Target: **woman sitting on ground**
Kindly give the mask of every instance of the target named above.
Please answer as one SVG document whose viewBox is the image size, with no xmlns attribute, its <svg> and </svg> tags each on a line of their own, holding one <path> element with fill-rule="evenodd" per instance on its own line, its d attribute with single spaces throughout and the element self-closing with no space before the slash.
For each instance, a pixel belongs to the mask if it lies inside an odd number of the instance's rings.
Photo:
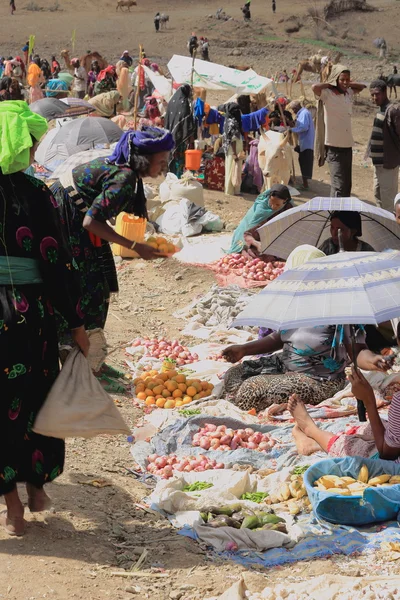
<svg viewBox="0 0 400 600">
<path fill-rule="evenodd" d="M 234 232 L 229 253 L 235 253 L 240 252 L 246 248 L 254 248 L 257 253 L 261 253 L 261 246 L 257 229 L 267 222 L 275 216 L 293 207 L 292 200 L 289 189 L 285 185 L 275 184 L 270 189 L 259 195 Z"/>
<path fill-rule="evenodd" d="M 95 108 L 95 112 L 91 113 L 91 116 L 110 118 L 117 116 L 117 106 L 121 99 L 121 94 L 116 90 L 108 92 L 99 94 L 89 99 L 89 103 Z"/>
<path fill-rule="evenodd" d="M 297 394 L 299 399 L 315 406 L 344 388 L 346 384 L 345 369 L 351 362 L 352 352 L 349 326 L 322 326 L 287 330 L 273 333 L 261 339 L 241 345 L 230 346 L 222 354 L 229 362 L 237 363 L 247 356 L 270 354 L 283 349 L 282 355 L 264 357 L 256 361 L 246 361 L 233 367 L 226 372 L 224 379 L 225 390 L 233 403 L 243 410 L 254 409 L 258 412 L 275 403 L 279 404 L 286 403 L 293 394 Z M 357 325 L 356 330 L 356 348 L 358 365 L 365 370 L 383 370 L 387 368 L 382 356 L 373 353 L 366 348 L 364 327 Z M 323 257 L 323 253 L 312 246 L 301 246 L 292 252 L 286 264 L 292 267 L 298 266 L 312 259 Z"/>
<path fill-rule="evenodd" d="M 327 255 L 332 255 L 340 252 L 339 239 L 339 228 L 341 231 L 343 250 L 348 251 L 374 251 L 373 247 L 358 238 L 362 236 L 362 230 L 361 217 L 359 213 L 354 211 L 334 211 L 331 217 L 331 223 L 330 227 L 331 237 L 323 242 L 319 249 Z"/>
<path fill-rule="evenodd" d="M 387 420 L 382 420 L 377 409 L 375 396 L 372 388 L 361 372 L 353 367 L 349 380 L 352 385 L 352 391 L 355 397 L 363 402 L 367 412 L 369 421 L 338 434 L 333 434 L 328 431 L 319 429 L 308 413 L 304 403 L 294 394 L 289 400 L 289 409 L 296 423 L 292 432 L 295 440 L 298 453 L 304 455 L 309 455 L 322 449 L 331 457 L 360 456 L 366 458 L 400 461 L 400 393 L 395 393 L 390 406 Z"/>
</svg>

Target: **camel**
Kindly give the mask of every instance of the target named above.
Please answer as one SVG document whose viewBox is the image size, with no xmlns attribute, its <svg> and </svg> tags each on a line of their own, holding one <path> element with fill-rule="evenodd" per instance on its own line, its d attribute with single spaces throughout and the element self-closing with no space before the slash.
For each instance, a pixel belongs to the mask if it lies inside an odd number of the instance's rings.
<svg viewBox="0 0 400 600">
<path fill-rule="evenodd" d="M 331 71 L 333 65 L 338 63 L 343 53 L 337 53 L 332 57 L 330 52 L 326 57 L 322 56 L 322 52 L 320 49 L 317 54 L 306 60 L 300 61 L 297 69 L 296 76 L 293 83 L 299 82 L 302 72 L 310 72 L 319 74 L 321 83 L 322 82 L 326 81 Z"/>
<path fill-rule="evenodd" d="M 98 62 L 100 69 L 105 69 L 108 65 L 107 61 L 97 52 L 91 52 L 80 57 L 80 64 L 85 68 L 86 72 L 89 72 L 91 68 L 91 63 L 96 60 Z M 69 50 L 62 50 L 61 55 L 64 61 L 66 67 L 69 72 L 73 72 L 74 68 L 72 67 L 70 59 Z"/>
</svg>

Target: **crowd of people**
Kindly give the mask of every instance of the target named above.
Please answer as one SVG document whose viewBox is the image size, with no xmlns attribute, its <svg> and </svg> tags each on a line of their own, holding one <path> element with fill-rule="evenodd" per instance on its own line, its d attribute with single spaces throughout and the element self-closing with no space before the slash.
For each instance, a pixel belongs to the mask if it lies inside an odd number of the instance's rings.
<svg viewBox="0 0 400 600">
<path fill-rule="evenodd" d="M 128 51 L 124 51 L 116 64 L 103 67 L 94 59 L 88 72 L 79 58 L 71 59 L 72 71 L 64 74 L 55 55 L 50 62 L 37 55 L 0 59 L 0 210 L 3 220 L 0 224 L 0 385 L 4 395 L 0 407 L 0 494 L 5 496 L 7 509 L 0 517 L 0 522 L 10 535 L 24 534 L 24 508 L 15 485 L 26 483 L 31 512 L 46 510 L 50 501 L 42 487 L 63 472 L 64 442 L 33 433 L 32 424 L 59 372 L 59 345 L 77 345 L 86 356 L 89 348 L 87 330 L 105 327 L 111 294 L 118 291 L 118 280 L 110 243 L 135 251 L 145 261 L 158 257 L 156 249 L 118 234 L 109 223 L 123 211 L 148 218 L 143 177 L 155 178 L 169 170 L 180 178 L 185 169 L 185 153 L 200 141 L 207 145 L 205 156 L 205 186 L 233 195 L 250 188 L 257 193 L 255 201 L 234 233 L 230 252 L 242 252 L 263 257 L 257 229 L 273 217 L 294 207 L 288 180 L 266 189 L 258 161 L 258 146 L 264 133 L 273 130 L 296 144 L 304 189 L 312 185 L 315 147 L 319 166 L 326 160 L 330 170 L 332 197 L 352 195 L 352 133 L 351 120 L 353 97 L 366 86 L 352 81 L 348 67 L 335 64 L 328 82 L 312 86 L 318 102 L 315 122 L 307 101 L 275 97 L 264 107 L 252 105 L 249 96 L 238 96 L 215 108 L 207 103 L 202 90 L 195 90 L 188 84 L 178 85 L 168 103 L 159 96 L 149 75 L 160 72 L 160 67 L 143 55 L 137 68 Z M 315 442 L 329 452 L 343 452 L 337 441 L 322 435 L 306 413 L 304 403 L 318 404 L 345 386 L 345 369 L 354 357 L 348 327 L 327 326 L 271 332 L 252 343 L 228 347 L 223 355 L 235 365 L 225 374 L 225 392 L 240 408 L 262 410 L 273 403 L 287 402 L 297 424 L 296 439 L 299 449 Z M 71 92 L 79 99 L 88 98 L 97 116 L 118 119 L 125 130 L 111 154 L 74 168 L 66 181 L 57 180 L 49 189 L 39 180 L 24 173 L 32 163 L 36 147 L 48 128 L 47 120 L 30 110 L 29 104 L 45 97 L 58 98 Z M 400 158 L 400 109 L 389 101 L 385 82 L 378 80 L 370 83 L 370 94 L 378 109 L 372 127 L 369 151 L 375 174 L 374 196 L 378 205 L 393 212 L 400 223 L 400 197 L 397 193 Z M 299 248 L 287 259 L 287 270 L 308 260 L 340 252 L 339 233 L 345 251 L 373 251 L 362 239 L 362 225 L 359 213 L 339 210 L 331 215 L 331 236 L 318 248 Z M 351 380 L 358 397 L 367 404 L 379 455 L 395 459 L 400 455 L 400 439 L 391 426 L 383 434 L 380 419 L 371 408 L 371 389 L 355 370 Z M 387 370 L 388 362 L 369 345 L 366 327 L 359 325 L 356 332 L 357 363 L 364 370 Z M 260 371 L 248 373 L 241 360 L 248 355 L 269 355 L 282 349 L 280 358 L 261 361 Z M 117 391 L 115 370 L 105 364 L 96 374 L 109 391 Z M 123 120 L 137 106 L 138 126 L 130 129 Z M 189 40 L 189 53 L 195 57 L 199 41 L 194 33 Z M 212 188 L 214 173 L 223 174 L 223 187 Z M 200 38 L 203 59 L 209 60 L 207 38 Z M 250 2 L 244 6 L 250 19 Z M 397 415 L 395 403 L 391 414 Z"/>
</svg>

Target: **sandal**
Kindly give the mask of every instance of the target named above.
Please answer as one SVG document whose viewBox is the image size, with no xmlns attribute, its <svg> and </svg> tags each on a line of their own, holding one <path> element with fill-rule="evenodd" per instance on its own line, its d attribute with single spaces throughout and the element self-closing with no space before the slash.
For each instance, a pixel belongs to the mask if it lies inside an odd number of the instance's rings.
<svg viewBox="0 0 400 600">
<path fill-rule="evenodd" d="M 25 531 L 25 527 L 26 523 L 23 517 L 8 517 L 8 511 L 6 510 L 0 513 L 0 524 L 4 529 L 8 535 L 16 537 L 20 537 L 24 535 Z"/>
<path fill-rule="evenodd" d="M 103 374 L 97 377 L 97 378 L 100 382 L 102 385 L 104 381 L 107 385 L 103 385 L 104 390 L 109 393 L 120 394 L 126 394 L 127 392 L 127 388 L 123 385 L 122 385 L 110 378 Z"/>
</svg>

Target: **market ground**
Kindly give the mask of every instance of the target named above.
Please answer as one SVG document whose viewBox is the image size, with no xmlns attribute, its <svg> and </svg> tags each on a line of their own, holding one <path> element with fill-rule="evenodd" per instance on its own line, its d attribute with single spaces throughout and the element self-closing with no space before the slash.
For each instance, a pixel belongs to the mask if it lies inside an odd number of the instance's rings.
<svg viewBox="0 0 400 600">
<path fill-rule="evenodd" d="M 178 536 L 166 521 L 148 513 L 138 506 L 148 490 L 125 470 L 131 466 L 129 447 L 124 437 L 110 438 L 103 436 L 90 441 L 68 440 L 65 472 L 50 489 L 56 511 L 41 518 L 27 514 L 29 525 L 25 539 L 10 539 L 0 532 L 0 598 L 10 600 L 35 600 L 39 598 L 101 600 L 126 600 L 133 597 L 163 600 L 171 597 L 201 600 L 223 591 L 243 572 L 262 589 L 268 583 L 303 579 L 325 573 L 358 576 L 387 573 L 380 556 L 371 555 L 362 559 L 338 557 L 301 563 L 259 574 L 230 563 L 211 560 L 206 550 L 193 541 Z M 311 3 L 296 1 L 294 10 L 291 0 L 277 0 L 278 12 L 274 25 L 265 0 L 252 0 L 254 23 L 246 30 L 240 21 L 223 23 L 207 19 L 221 4 L 209 1 L 201 3 L 178 0 L 171 6 L 155 0 L 142 4 L 130 14 L 116 14 L 112 3 L 64 1 L 57 11 L 26 11 L 23 0 L 17 0 L 17 14 L 12 18 L 6 14 L 8 3 L 3 4 L 0 22 L 0 55 L 17 52 L 29 34 L 35 34 L 39 51 L 47 55 L 67 45 L 73 27 L 77 29 L 77 55 L 90 47 L 104 53 L 110 60 L 127 47 L 133 50 L 140 41 L 145 44 L 147 54 L 165 64 L 173 53 L 185 53 L 185 42 L 192 29 L 210 37 L 212 59 L 225 63 L 251 64 L 264 75 L 280 68 L 290 68 L 317 48 L 337 45 L 346 51 L 345 61 L 350 63 L 356 78 L 369 82 L 376 74 L 378 62 L 371 43 L 374 38 L 384 34 L 393 51 L 395 63 L 398 20 L 398 3 L 387 0 L 371 2 L 380 8 L 380 12 L 342 16 L 332 24 L 335 35 L 326 30 L 318 31 L 305 15 Z M 135 335 L 160 334 L 177 337 L 183 324 L 172 316 L 173 311 L 189 303 L 194 296 L 206 292 L 215 280 L 209 270 L 181 265 L 173 259 L 150 264 L 138 260 L 124 264 L 119 274 L 121 293 L 111 306 L 106 330 L 113 364 L 124 366 L 123 349 Z M 353 126 L 356 142 L 354 157 L 354 195 L 372 202 L 372 169 L 363 159 L 373 117 L 368 92 L 363 92 L 355 108 Z M 250 206 L 251 198 L 235 198 L 205 191 L 206 207 L 223 217 L 229 229 L 234 227 Z M 125 579 L 111 575 L 117 570 L 130 568 L 144 548 L 150 552 L 142 569 L 146 573 L 151 566 L 164 569 L 168 577 L 159 578 L 136 575 Z M 328 193 L 328 174 L 325 168 L 315 170 L 311 192 L 298 201 Z M 156 10 L 168 12 L 171 18 L 170 30 L 156 36 L 152 28 L 152 17 Z M 305 23 L 297 34 L 288 37 L 278 19 L 290 17 L 295 12 Z M 129 397 L 119 397 L 117 404 L 131 426 L 140 415 Z M 98 479 L 107 479 L 111 486 L 98 488 L 80 483 Z M 240 41 L 242 55 L 231 58 L 228 53 Z M 238 18 L 239 2 L 224 8 Z M 54 8 L 53 0 L 38 0 L 38 7 Z M 400 567 L 391 562 L 390 574 L 400 573 Z"/>
</svg>

